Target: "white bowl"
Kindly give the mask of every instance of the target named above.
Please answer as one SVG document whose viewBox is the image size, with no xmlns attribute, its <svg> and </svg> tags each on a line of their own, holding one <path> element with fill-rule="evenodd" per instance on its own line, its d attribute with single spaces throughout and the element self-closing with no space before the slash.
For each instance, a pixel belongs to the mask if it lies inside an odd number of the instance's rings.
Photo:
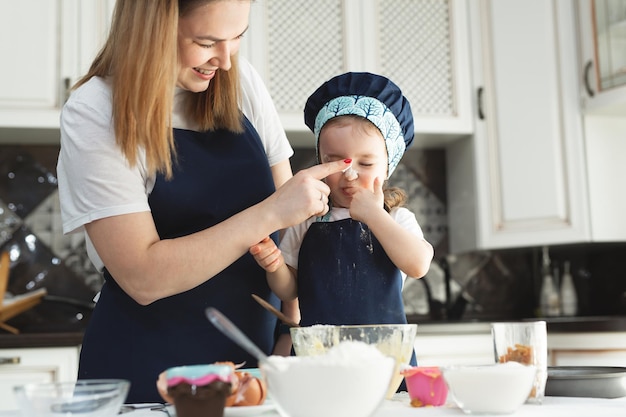
<svg viewBox="0 0 626 417">
<path fill-rule="evenodd" d="M 373 325 L 316 325 L 304 327 L 294 327 L 290 329 L 294 350 L 297 356 L 306 356 L 323 354 L 332 347 L 344 341 L 360 341 L 375 346 L 382 354 L 394 358 L 396 366 L 385 397 L 391 398 L 398 388 L 404 378 L 400 371 L 409 364 L 413 352 L 417 329 L 417 324 L 375 324 Z"/>
<path fill-rule="evenodd" d="M 467 414 L 510 414 L 516 411 L 527 399 L 531 391 L 536 373 L 536 367 L 532 365 L 525 365 L 515 362 L 509 362 L 487 365 L 460 366 L 444 367 L 443 374 L 451 395 L 457 405 Z"/>
<path fill-rule="evenodd" d="M 373 414 L 384 399 L 395 365 L 393 359 L 382 354 L 374 347 L 361 342 L 343 342 L 321 355 L 300 357 L 296 356 L 287 357 L 271 356 L 266 363 L 261 363 L 260 368 L 266 380 L 269 394 L 282 417 L 367 417 Z"/>
<path fill-rule="evenodd" d="M 17 386 L 13 388 L 22 416 L 35 417 L 52 417 L 56 416 L 63 417 L 75 416 L 88 417 L 107 417 L 116 416 L 125 400 L 131 383 L 125 380 L 79 380 L 70 382 L 36 383 Z"/>
</svg>

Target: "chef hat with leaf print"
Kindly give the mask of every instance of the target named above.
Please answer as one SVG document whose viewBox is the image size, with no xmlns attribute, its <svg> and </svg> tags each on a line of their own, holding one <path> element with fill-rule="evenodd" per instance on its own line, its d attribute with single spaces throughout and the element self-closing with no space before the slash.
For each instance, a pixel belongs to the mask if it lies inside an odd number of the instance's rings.
<svg viewBox="0 0 626 417">
<path fill-rule="evenodd" d="M 326 122 L 333 118 L 345 115 L 355 115 L 364 117 L 374 124 L 381 132 L 384 138 L 388 156 L 388 177 L 392 174 L 404 153 L 413 141 L 414 135 L 413 117 L 410 105 L 397 85 L 385 77 L 367 72 L 349 72 L 334 77 L 323 84 L 308 98 L 304 110 L 305 123 L 315 135 L 317 152 L 320 132 Z"/>
</svg>

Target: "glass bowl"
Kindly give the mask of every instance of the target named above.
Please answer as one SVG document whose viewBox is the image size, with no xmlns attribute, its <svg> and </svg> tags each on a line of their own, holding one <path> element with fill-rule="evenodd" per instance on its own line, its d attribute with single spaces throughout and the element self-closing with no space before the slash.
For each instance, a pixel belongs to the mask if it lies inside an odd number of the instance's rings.
<svg viewBox="0 0 626 417">
<path fill-rule="evenodd" d="M 467 414 L 510 414 L 514 412 L 524 404 L 530 395 L 537 370 L 534 365 L 525 365 L 515 362 L 508 362 L 486 365 L 472 365 L 443 367 L 443 374 L 453 400 L 462 411 Z"/>
<path fill-rule="evenodd" d="M 413 352 L 417 329 L 417 324 L 376 324 L 374 325 L 316 325 L 304 327 L 294 327 L 290 329 L 294 350 L 297 356 L 307 356 L 323 354 L 330 348 L 344 341 L 358 341 L 373 345 L 386 356 L 391 357 L 396 361 L 392 379 L 385 398 L 391 398 L 400 385 L 404 377 L 399 371 L 409 365 Z"/>
<path fill-rule="evenodd" d="M 125 380 L 102 379 L 100 380 L 82 380 L 67 382 L 35 383 L 15 386 L 14 393 L 20 410 L 23 416 L 34 417 L 74 416 L 89 417 L 109 417 L 116 416 L 125 400 L 131 383 Z"/>
</svg>

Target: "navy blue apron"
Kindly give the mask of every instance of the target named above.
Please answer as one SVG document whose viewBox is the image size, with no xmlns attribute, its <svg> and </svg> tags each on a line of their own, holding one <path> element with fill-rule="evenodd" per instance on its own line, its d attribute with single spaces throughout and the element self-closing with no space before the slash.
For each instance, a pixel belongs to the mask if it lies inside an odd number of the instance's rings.
<svg viewBox="0 0 626 417">
<path fill-rule="evenodd" d="M 193 289 L 157 301 L 147 306 L 140 306 L 125 293 L 105 269 L 105 283 L 84 337 L 79 368 L 79 378 L 123 378 L 131 380 L 131 388 L 126 403 L 161 402 L 155 383 L 160 372 L 172 366 L 222 361 L 245 362 L 247 367 L 257 367 L 256 360 L 232 342 L 212 325 L 205 316 L 205 309 L 210 306 L 216 307 L 229 318 L 266 353 L 270 353 L 274 345 L 275 317 L 257 304 L 251 297 L 252 293 L 258 294 L 279 308 L 279 300 L 270 292 L 264 271 L 249 254 L 245 254 L 222 272 Z M 245 133 L 237 134 L 222 130 L 203 133 L 179 129 L 174 130 L 178 159 L 174 169 L 173 179 L 169 181 L 158 175 L 149 202 L 154 220 L 161 239 L 176 238 L 208 228 L 263 200 L 275 190 L 273 179 L 264 149 L 256 131 L 249 121 L 245 119 Z M 271 238 L 278 239 L 275 232 Z"/>
<path fill-rule="evenodd" d="M 299 252 L 298 269 L 298 295 L 301 313 L 301 325 L 328 324 L 348 325 L 369 324 L 394 324 L 407 323 L 402 300 L 402 279 L 400 271 L 389 258 L 376 238 L 364 223 L 349 218 L 331 222 L 318 221 L 311 224 L 305 235 Z"/>
<path fill-rule="evenodd" d="M 380 324 L 407 324 L 402 297 L 402 279 L 401 272 L 388 257 L 382 246 L 364 223 L 348 218 L 337 221 L 315 221 L 308 229 L 303 239 L 299 253 L 297 274 L 298 280 L 298 296 L 301 315 L 301 326 L 320 324 L 347 325 Z M 417 365 L 414 353 L 410 364 Z"/>
</svg>

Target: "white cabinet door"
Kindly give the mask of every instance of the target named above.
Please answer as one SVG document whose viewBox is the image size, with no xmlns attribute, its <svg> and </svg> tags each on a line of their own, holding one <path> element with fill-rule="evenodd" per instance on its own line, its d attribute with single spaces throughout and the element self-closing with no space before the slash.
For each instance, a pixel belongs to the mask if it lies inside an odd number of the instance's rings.
<svg viewBox="0 0 626 417">
<path fill-rule="evenodd" d="M 259 0 L 253 3 L 249 32 L 244 38 L 241 54 L 248 58 L 261 74 L 269 89 L 286 130 L 293 132 L 308 132 L 303 120 L 303 109 L 307 98 L 316 88 L 331 77 L 347 71 L 369 71 L 387 76 L 399 85 L 410 101 L 415 118 L 416 143 L 428 144 L 451 137 L 469 134 L 473 130 L 469 89 L 469 66 L 466 1 L 460 0 L 316 0 Z M 310 135 L 305 134 L 301 142 L 295 144 L 313 146 Z"/>
<path fill-rule="evenodd" d="M 622 242 L 626 240 L 626 193 L 615 193 L 616 180 L 626 177 L 626 165 L 622 156 L 626 154 L 626 112 L 624 117 L 619 117 L 600 115 L 586 115 L 585 120 L 585 132 L 587 172 L 587 180 L 589 192 L 590 221 L 591 225 L 592 241 L 607 242 Z"/>
<path fill-rule="evenodd" d="M 13 386 L 28 383 L 62 381 L 72 381 L 77 379 L 79 347 L 56 347 L 53 348 L 0 349 L 0 411 L 17 409 L 13 392 Z M 19 363 L 11 363 L 16 358 Z"/>
<path fill-rule="evenodd" d="M 581 53 L 582 81 L 585 87 L 583 94 L 583 105 L 587 114 L 622 116 L 626 116 L 626 1 L 620 0 L 580 0 L 578 4 Z"/>
<path fill-rule="evenodd" d="M 555 350 L 551 351 L 551 366 L 613 366 L 626 367 L 626 349 L 620 350 Z"/>
<path fill-rule="evenodd" d="M 75 45 L 65 43 L 58 29 L 64 22 L 62 18 L 63 14 L 62 2 L 58 0 L 36 0 L 25 2 L 15 2 L 8 0 L 3 0 L 0 4 L 0 36 L 3 40 L 0 44 L 0 54 L 3 64 L 0 69 L 0 126 L 29 126 L 28 113 L 37 112 L 37 118 L 46 126 L 54 125 L 55 114 L 47 111 L 57 108 L 62 101 L 63 79 L 69 76 L 59 61 L 62 51 L 66 51 L 71 55 L 76 54 Z"/>
<path fill-rule="evenodd" d="M 489 364 L 495 361 L 492 338 L 490 330 L 471 330 L 477 323 L 457 324 L 423 325 L 423 329 L 418 331 L 414 346 L 418 364 L 422 366 L 441 366 L 467 364 Z M 548 346 L 549 366 L 621 366 L 626 367 L 626 332 L 618 332 L 555 333 L 548 332 Z"/>
<path fill-rule="evenodd" d="M 415 351 L 417 362 L 419 366 L 438 366 L 461 365 L 476 365 L 489 364 L 494 362 L 494 355 L 492 337 L 490 333 L 463 334 L 461 335 L 450 334 L 442 335 L 421 335 L 418 329 L 418 334 L 415 341 Z"/>
<path fill-rule="evenodd" d="M 0 68 L 0 128 L 57 128 L 59 124 L 59 111 L 67 96 L 69 88 L 87 69 L 105 35 L 108 24 L 109 0 L 38 0 L 22 1 L 0 0 L 0 55 L 3 64 Z"/>
<path fill-rule="evenodd" d="M 450 247 L 452 253 L 472 250 L 559 244 L 589 239 L 589 231 L 587 207 L 582 116 L 579 109 L 579 81 L 577 72 L 575 3 L 566 1 L 524 0 L 483 0 L 470 3 L 470 24 L 472 37 L 473 75 L 478 99 L 475 132 L 473 139 L 454 142 L 447 150 Z"/>
<path fill-rule="evenodd" d="M 626 332 L 606 332 L 604 333 L 548 333 L 548 346 L 550 350 L 550 366 L 617 366 L 626 367 Z"/>
</svg>

